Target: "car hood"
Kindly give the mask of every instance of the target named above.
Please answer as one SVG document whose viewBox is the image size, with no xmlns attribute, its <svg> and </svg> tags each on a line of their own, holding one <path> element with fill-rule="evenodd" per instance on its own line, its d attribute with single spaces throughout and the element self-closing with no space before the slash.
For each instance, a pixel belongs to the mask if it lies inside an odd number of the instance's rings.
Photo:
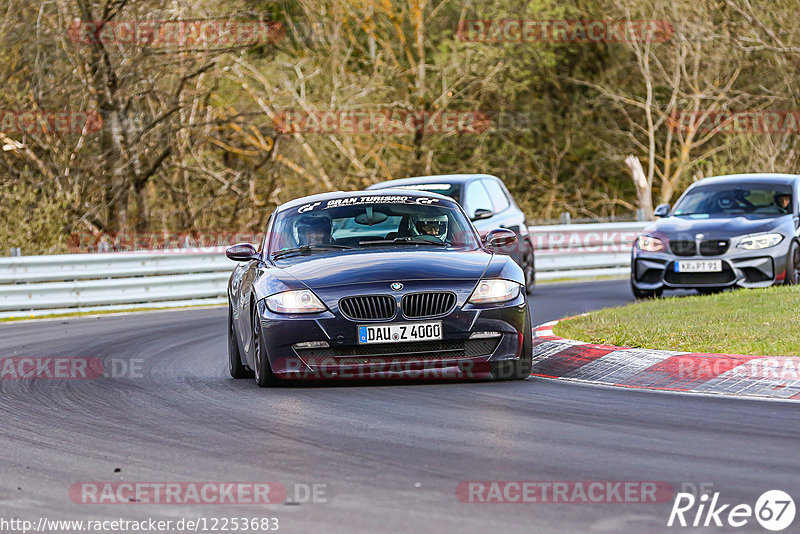
<svg viewBox="0 0 800 534">
<path fill-rule="evenodd" d="M 364 251 L 362 250 L 288 258 L 275 262 L 280 269 L 312 289 L 343 285 L 380 282 L 392 282 L 402 280 L 478 280 L 486 270 L 494 255 L 482 250 L 469 251 L 419 250 Z"/>
<path fill-rule="evenodd" d="M 712 239 L 719 238 L 726 238 L 770 231 L 781 225 L 782 221 L 787 217 L 791 218 L 791 214 L 783 217 L 771 218 L 738 216 L 734 217 L 715 217 L 703 218 L 681 217 L 670 217 L 662 219 L 644 230 L 649 233 L 656 234 L 669 238 L 685 238 L 693 241 L 698 233 Z"/>
</svg>

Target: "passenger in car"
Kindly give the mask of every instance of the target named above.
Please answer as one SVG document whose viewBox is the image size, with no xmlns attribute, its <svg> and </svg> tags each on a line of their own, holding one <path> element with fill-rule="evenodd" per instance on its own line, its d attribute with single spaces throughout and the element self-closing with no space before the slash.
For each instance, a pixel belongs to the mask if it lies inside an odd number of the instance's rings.
<svg viewBox="0 0 800 534">
<path fill-rule="evenodd" d="M 774 196 L 775 203 L 781 212 L 786 213 L 791 213 L 791 195 L 784 193 L 779 193 Z"/>
</svg>

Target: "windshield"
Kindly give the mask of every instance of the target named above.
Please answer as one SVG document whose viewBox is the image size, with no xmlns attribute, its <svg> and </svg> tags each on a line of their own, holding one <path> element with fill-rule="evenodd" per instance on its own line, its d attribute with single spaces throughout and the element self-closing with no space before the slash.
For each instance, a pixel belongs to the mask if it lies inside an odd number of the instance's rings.
<svg viewBox="0 0 800 534">
<path fill-rule="evenodd" d="M 432 192 L 447 196 L 458 201 L 460 194 L 460 184 L 436 183 L 427 183 L 423 184 L 410 184 L 408 185 L 392 186 L 401 189 L 406 189 Z"/>
<path fill-rule="evenodd" d="M 309 253 L 314 250 L 333 252 L 354 248 L 372 248 L 377 246 L 406 247 L 412 246 L 451 247 L 474 249 L 479 248 L 479 242 L 472 228 L 455 203 L 435 198 L 397 195 L 367 195 L 356 197 L 345 197 L 312 203 L 282 211 L 277 214 L 269 249 L 271 257 L 281 252 L 296 250 L 301 253 Z"/>
<path fill-rule="evenodd" d="M 726 184 L 712 186 L 698 187 L 689 191 L 677 204 L 674 211 L 675 216 L 703 215 L 708 216 L 735 216 L 740 215 L 777 216 L 792 213 L 792 203 L 791 186 L 778 184 Z"/>
</svg>

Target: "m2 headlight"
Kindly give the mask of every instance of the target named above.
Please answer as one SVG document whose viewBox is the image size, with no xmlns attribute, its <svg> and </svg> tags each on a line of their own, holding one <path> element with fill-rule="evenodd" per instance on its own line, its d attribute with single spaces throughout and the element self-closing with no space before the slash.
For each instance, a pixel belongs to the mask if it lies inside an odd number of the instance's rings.
<svg viewBox="0 0 800 534">
<path fill-rule="evenodd" d="M 659 239 L 649 236 L 644 235 L 638 237 L 637 242 L 637 246 L 640 250 L 650 252 L 656 252 L 660 251 L 664 249 L 663 242 Z"/>
<path fill-rule="evenodd" d="M 737 248 L 741 248 L 747 250 L 759 250 L 772 247 L 780 243 L 784 238 L 783 234 L 775 233 L 752 235 L 743 237 L 737 246 Z"/>
<path fill-rule="evenodd" d="M 294 290 L 278 293 L 270 296 L 266 298 L 266 304 L 268 309 L 274 313 L 291 314 L 318 313 L 325 311 L 326 307 L 312 291 L 308 290 Z"/>
<path fill-rule="evenodd" d="M 474 304 L 484 304 L 505 302 L 516 298 L 519 294 L 522 286 L 516 282 L 500 279 L 483 279 L 478 284 L 467 302 Z"/>
</svg>

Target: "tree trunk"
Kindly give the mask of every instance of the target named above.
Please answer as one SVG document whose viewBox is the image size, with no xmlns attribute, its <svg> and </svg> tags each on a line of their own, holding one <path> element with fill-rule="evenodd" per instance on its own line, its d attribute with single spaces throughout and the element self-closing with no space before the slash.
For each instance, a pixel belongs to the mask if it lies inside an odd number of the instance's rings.
<svg viewBox="0 0 800 534">
<path fill-rule="evenodd" d="M 643 209 L 646 220 L 652 220 L 653 216 L 653 210 L 651 186 L 649 184 L 640 161 L 635 155 L 629 155 L 625 160 L 626 165 L 629 167 L 634 185 L 635 185 L 637 196 L 637 205 L 639 209 Z"/>
<path fill-rule="evenodd" d="M 134 185 L 135 197 L 137 210 L 136 227 L 136 233 L 148 233 L 150 216 L 146 188 L 146 182 L 137 182 Z"/>
</svg>

